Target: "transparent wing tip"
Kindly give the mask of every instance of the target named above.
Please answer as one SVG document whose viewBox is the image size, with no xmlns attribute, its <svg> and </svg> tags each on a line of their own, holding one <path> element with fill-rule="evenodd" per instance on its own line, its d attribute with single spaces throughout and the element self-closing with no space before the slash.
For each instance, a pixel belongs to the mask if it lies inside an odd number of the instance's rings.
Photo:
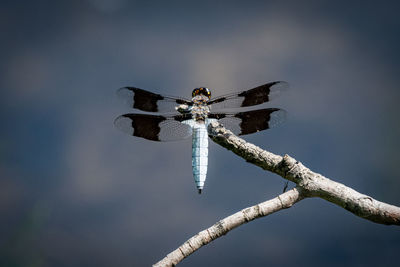
<svg viewBox="0 0 400 267">
<path fill-rule="evenodd" d="M 132 95 L 134 94 L 134 90 L 131 90 L 135 88 L 129 86 L 125 86 L 120 88 L 116 91 L 117 95 L 124 95 L 129 94 L 127 95 Z"/>
<path fill-rule="evenodd" d="M 270 89 L 269 96 L 269 100 L 273 100 L 281 95 L 283 92 L 288 91 L 289 87 L 289 83 L 288 83 L 284 81 L 277 81 L 268 89 Z"/>
<path fill-rule="evenodd" d="M 288 90 L 290 86 L 288 82 L 284 81 L 276 81 L 276 84 L 273 85 L 273 87 L 281 90 L 282 91 Z"/>
<path fill-rule="evenodd" d="M 130 119 L 123 115 L 119 115 L 114 121 L 114 123 L 115 127 L 124 132 L 130 135 L 133 135 L 132 121 Z"/>
<path fill-rule="evenodd" d="M 270 114 L 270 119 L 268 124 L 270 129 L 277 126 L 281 124 L 286 121 L 287 116 L 287 112 L 285 110 L 281 109 L 280 109 L 276 111 L 275 111 Z"/>
<path fill-rule="evenodd" d="M 119 88 L 116 92 L 117 97 L 127 105 L 130 107 L 133 105 L 133 100 L 134 92 L 130 90 L 126 87 Z"/>
<path fill-rule="evenodd" d="M 127 88 L 129 87 L 122 87 L 120 88 L 116 91 L 116 94 L 119 96 L 129 95 L 132 95 L 133 93 L 132 91 Z"/>
</svg>

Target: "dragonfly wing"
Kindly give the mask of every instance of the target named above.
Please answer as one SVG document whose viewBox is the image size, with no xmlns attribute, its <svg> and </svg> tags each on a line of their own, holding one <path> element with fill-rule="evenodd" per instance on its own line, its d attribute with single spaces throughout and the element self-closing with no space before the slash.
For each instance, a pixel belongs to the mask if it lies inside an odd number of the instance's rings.
<svg viewBox="0 0 400 267">
<path fill-rule="evenodd" d="M 230 130 L 237 135 L 245 135 L 257 132 L 271 128 L 285 121 L 286 117 L 286 111 L 281 109 L 275 108 L 269 108 L 265 109 L 255 110 L 250 111 L 235 113 L 210 113 L 208 117 L 211 119 L 216 119 L 224 125 L 224 127 Z"/>
<path fill-rule="evenodd" d="M 275 81 L 256 87 L 252 89 L 243 91 L 236 93 L 229 94 L 209 100 L 207 105 L 211 105 L 212 109 L 214 110 L 232 108 L 247 107 L 261 104 L 269 101 L 275 98 L 285 91 L 289 88 L 289 83 L 282 81 Z"/>
<path fill-rule="evenodd" d="M 184 122 L 191 119 L 191 114 L 181 114 L 173 116 L 167 116 L 143 114 L 137 114 L 131 113 L 129 114 L 125 114 L 117 117 L 114 123 L 117 128 L 130 135 L 139 137 L 154 141 L 175 141 L 187 138 L 192 135 L 192 127 Z"/>
<path fill-rule="evenodd" d="M 123 87 L 118 90 L 117 94 L 129 107 L 140 110 L 150 112 L 170 112 L 174 111 L 176 106 L 183 104 L 191 105 L 191 101 L 183 98 L 173 97 L 169 96 L 165 96 L 147 91 L 139 88 L 133 87 Z"/>
</svg>

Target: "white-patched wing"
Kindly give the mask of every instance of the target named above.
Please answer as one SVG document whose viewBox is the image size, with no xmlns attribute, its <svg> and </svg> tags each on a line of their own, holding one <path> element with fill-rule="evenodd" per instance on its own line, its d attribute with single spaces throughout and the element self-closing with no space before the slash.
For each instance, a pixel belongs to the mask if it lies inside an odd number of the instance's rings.
<svg viewBox="0 0 400 267">
<path fill-rule="evenodd" d="M 188 115 L 167 116 L 143 114 L 124 114 L 117 118 L 114 123 L 117 128 L 130 135 L 139 137 L 154 141 L 175 141 L 184 139 L 190 137 L 192 133 L 192 127 L 189 125 L 181 122 L 188 118 Z"/>
<path fill-rule="evenodd" d="M 244 107 L 253 106 L 268 102 L 274 99 L 289 88 L 289 83 L 282 81 L 275 81 L 256 87 L 252 89 L 225 95 L 210 100 L 208 103 L 211 107 L 212 111 L 224 109 Z"/>
<path fill-rule="evenodd" d="M 139 88 L 133 87 L 122 87 L 117 92 L 118 97 L 128 106 L 132 108 L 144 111 L 151 112 L 171 112 L 175 111 L 175 107 L 179 106 L 181 104 L 185 104 L 190 105 L 192 101 L 182 98 L 167 96 L 165 96 L 148 91 Z"/>
<path fill-rule="evenodd" d="M 268 109 L 263 109 L 244 112 L 234 113 L 213 113 L 209 114 L 210 118 L 218 119 L 219 122 L 223 124 L 223 126 L 231 131 L 237 135 L 244 135 L 249 134 L 268 129 L 274 127 L 278 125 L 286 120 L 286 111 L 281 109 L 273 108 L 266 108 Z"/>
</svg>

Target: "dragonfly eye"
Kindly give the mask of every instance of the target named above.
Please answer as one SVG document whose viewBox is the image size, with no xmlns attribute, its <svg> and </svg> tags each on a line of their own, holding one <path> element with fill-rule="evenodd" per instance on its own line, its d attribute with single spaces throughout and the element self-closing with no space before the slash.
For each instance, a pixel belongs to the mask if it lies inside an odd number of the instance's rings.
<svg viewBox="0 0 400 267">
<path fill-rule="evenodd" d="M 204 87 L 199 87 L 201 88 L 195 88 L 192 93 L 192 97 L 194 97 L 198 95 L 203 95 L 209 98 L 211 97 L 211 92 L 208 88 Z"/>
</svg>

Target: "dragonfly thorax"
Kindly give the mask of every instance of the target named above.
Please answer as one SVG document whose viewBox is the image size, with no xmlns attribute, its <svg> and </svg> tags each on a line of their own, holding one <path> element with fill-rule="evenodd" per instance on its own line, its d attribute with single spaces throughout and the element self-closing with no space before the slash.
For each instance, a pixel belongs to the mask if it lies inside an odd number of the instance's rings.
<svg viewBox="0 0 400 267">
<path fill-rule="evenodd" d="M 201 121 L 199 120 L 205 121 L 205 120 L 207 117 L 210 110 L 209 106 L 207 105 L 208 97 L 203 95 L 197 95 L 192 98 L 193 107 L 192 105 L 190 108 L 190 113 L 192 114 L 192 118 L 197 121 Z"/>
<path fill-rule="evenodd" d="M 200 94 L 201 95 L 197 95 L 192 98 L 192 101 L 194 105 L 206 105 L 209 99 L 207 96 Z"/>
</svg>

